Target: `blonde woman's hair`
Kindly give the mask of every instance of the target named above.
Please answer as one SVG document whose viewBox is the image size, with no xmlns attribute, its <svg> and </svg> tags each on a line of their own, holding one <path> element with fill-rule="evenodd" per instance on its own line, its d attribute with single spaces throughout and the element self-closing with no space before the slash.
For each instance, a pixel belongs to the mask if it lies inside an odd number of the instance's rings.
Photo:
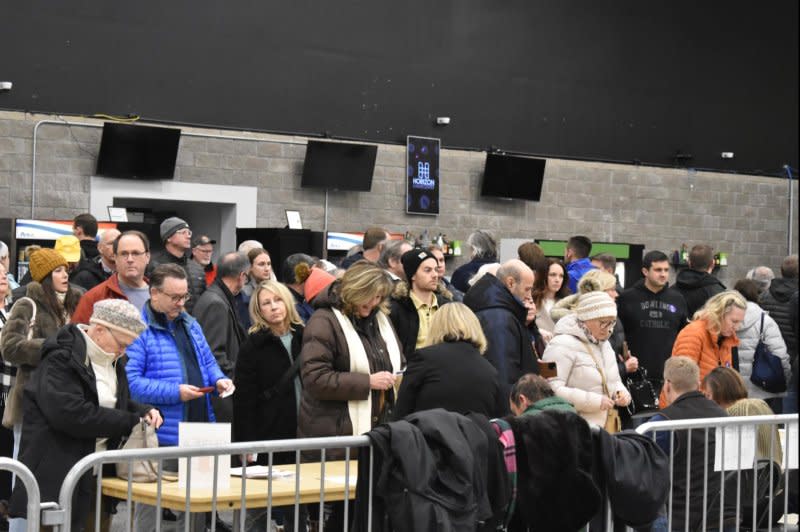
<svg viewBox="0 0 800 532">
<path fill-rule="evenodd" d="M 664 380 L 669 381 L 675 391 L 680 394 L 692 391 L 697 390 L 699 386 L 699 367 L 697 363 L 690 358 L 681 356 L 675 356 L 668 358 L 665 362 L 663 372 Z"/>
<path fill-rule="evenodd" d="M 593 269 L 583 275 L 578 284 L 578 293 L 583 294 L 596 291 L 604 291 L 616 288 L 616 277 L 610 273 L 597 269 Z"/>
<path fill-rule="evenodd" d="M 260 293 L 267 291 L 271 292 L 284 302 L 286 309 L 286 316 L 283 325 L 288 330 L 294 330 L 294 325 L 304 325 L 296 309 L 293 296 L 287 287 L 283 284 L 272 279 L 260 282 L 252 293 L 249 305 L 249 313 L 252 324 L 248 332 L 252 334 L 259 331 L 272 329 L 260 312 L 259 297 Z"/>
<path fill-rule="evenodd" d="M 747 303 L 743 296 L 738 292 L 734 290 L 726 290 L 710 298 L 703 307 L 696 312 L 693 318 L 695 320 L 707 320 L 709 331 L 714 334 L 718 334 L 721 329 L 722 319 L 735 307 L 744 310 L 747 308 Z"/>
<path fill-rule="evenodd" d="M 369 302 L 377 296 L 381 296 L 382 300 L 378 307 L 385 315 L 389 313 L 387 298 L 394 288 L 394 284 L 389 276 L 383 269 L 372 263 L 365 260 L 360 260 L 348 268 L 341 279 L 341 285 L 339 289 L 339 294 L 342 304 L 342 312 L 349 317 L 355 316 L 356 307 Z"/>
<path fill-rule="evenodd" d="M 458 302 L 452 302 L 442 306 L 434 313 L 424 345 L 429 346 L 441 343 L 462 341 L 470 343 L 476 347 L 482 355 L 487 349 L 487 342 L 480 323 L 474 313 L 465 304 Z"/>
</svg>

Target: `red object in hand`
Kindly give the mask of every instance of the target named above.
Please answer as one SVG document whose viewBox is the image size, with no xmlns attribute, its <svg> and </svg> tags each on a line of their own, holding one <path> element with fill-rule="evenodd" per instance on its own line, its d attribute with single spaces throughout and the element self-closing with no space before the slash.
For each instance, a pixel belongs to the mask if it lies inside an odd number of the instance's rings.
<svg viewBox="0 0 800 532">
<path fill-rule="evenodd" d="M 202 393 L 210 393 L 214 391 L 216 389 L 212 386 L 208 386 L 206 387 L 202 387 L 198 388 L 198 391 Z"/>
</svg>

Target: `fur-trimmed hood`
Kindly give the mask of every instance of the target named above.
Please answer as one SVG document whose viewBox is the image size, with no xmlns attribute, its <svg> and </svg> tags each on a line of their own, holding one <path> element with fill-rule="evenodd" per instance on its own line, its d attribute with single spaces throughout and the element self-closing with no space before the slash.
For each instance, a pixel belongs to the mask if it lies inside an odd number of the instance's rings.
<svg viewBox="0 0 800 532">
<path fill-rule="evenodd" d="M 408 282 L 402 280 L 396 283 L 393 291 L 390 297 L 397 300 L 403 299 L 409 296 L 410 292 L 410 286 Z M 449 301 L 453 301 L 453 294 L 446 287 L 443 281 L 439 280 L 435 293 L 440 300 L 443 298 Z"/>
</svg>

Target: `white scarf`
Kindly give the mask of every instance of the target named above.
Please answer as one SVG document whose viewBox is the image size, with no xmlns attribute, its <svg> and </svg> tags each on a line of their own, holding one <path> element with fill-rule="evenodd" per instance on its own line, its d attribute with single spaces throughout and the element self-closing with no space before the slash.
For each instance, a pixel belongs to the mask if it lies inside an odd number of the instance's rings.
<svg viewBox="0 0 800 532">
<path fill-rule="evenodd" d="M 351 372 L 367 374 L 371 374 L 368 358 L 361 339 L 350 320 L 343 315 L 338 309 L 332 309 L 341 327 L 348 345 L 350 368 Z M 372 418 L 371 389 L 366 400 L 348 400 L 348 411 L 354 435 L 360 435 L 372 430 L 371 416 Z M 380 333 L 387 347 L 393 373 L 401 368 L 401 361 L 400 348 L 389 320 L 382 312 L 378 312 L 376 316 Z"/>
</svg>

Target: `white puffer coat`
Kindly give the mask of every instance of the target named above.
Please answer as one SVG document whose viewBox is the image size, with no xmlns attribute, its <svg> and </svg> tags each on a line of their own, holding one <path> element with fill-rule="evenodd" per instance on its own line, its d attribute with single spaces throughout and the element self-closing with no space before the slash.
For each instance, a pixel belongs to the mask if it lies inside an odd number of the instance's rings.
<svg viewBox="0 0 800 532">
<path fill-rule="evenodd" d="M 568 314 L 556 323 L 554 338 L 550 341 L 543 355 L 543 361 L 557 363 L 557 376 L 548 379 L 556 395 L 570 402 L 584 419 L 601 427 L 605 425 L 607 411 L 600 408 L 603 394 L 602 378 L 596 364 L 601 364 L 606 377 L 608 391 L 612 399 L 617 391 L 626 397 L 630 395 L 621 380 L 614 353 L 607 340 L 596 345 L 588 340 L 583 330 L 579 325 L 575 314 Z M 591 350 L 591 356 L 585 346 Z"/>
<path fill-rule="evenodd" d="M 739 372 L 745 383 L 750 398 L 766 399 L 777 395 L 765 391 L 750 381 L 754 353 L 759 340 L 759 336 L 761 325 L 761 316 L 764 311 L 759 305 L 753 302 L 748 302 L 744 320 L 736 333 L 740 341 L 738 348 L 739 358 Z M 764 320 L 763 334 L 764 342 L 773 355 L 777 356 L 781 361 L 785 377 L 788 383 L 791 376 L 790 358 L 779 327 L 772 317 L 765 313 Z"/>
</svg>

